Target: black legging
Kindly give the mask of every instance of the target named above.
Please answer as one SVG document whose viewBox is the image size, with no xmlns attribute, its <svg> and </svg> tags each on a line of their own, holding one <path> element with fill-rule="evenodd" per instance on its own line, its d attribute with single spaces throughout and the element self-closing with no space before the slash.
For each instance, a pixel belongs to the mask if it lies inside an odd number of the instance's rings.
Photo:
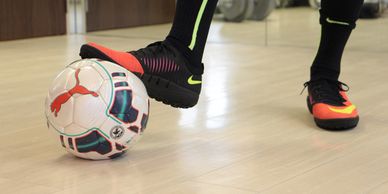
<svg viewBox="0 0 388 194">
<path fill-rule="evenodd" d="M 323 25 L 327 24 L 326 19 L 327 18 L 346 22 L 350 24 L 352 28 L 354 28 L 356 22 L 359 17 L 360 11 L 364 0 L 322 0 L 320 14 L 321 12 L 321 20 L 320 20 Z"/>
<path fill-rule="evenodd" d="M 334 80 L 338 79 L 340 72 L 340 63 L 343 51 L 351 31 L 354 27 L 359 15 L 363 0 L 322 0 L 321 5 L 321 17 L 320 21 L 322 25 L 322 37 L 318 52 L 311 69 L 311 79 L 320 79 L 322 78 Z M 202 56 L 206 41 L 212 17 L 218 0 L 178 0 L 177 3 L 175 19 L 167 40 L 177 47 L 195 68 L 191 71 L 198 71 L 197 74 L 201 74 L 203 69 L 201 64 Z M 347 25 L 338 25 L 339 23 Z M 194 44 L 192 48 L 188 47 Z"/>
<path fill-rule="evenodd" d="M 359 14 L 364 0 L 322 0 L 320 15 L 321 13 L 320 22 L 322 25 L 322 31 L 320 45 L 316 56 L 311 68 L 311 80 L 326 79 L 336 81 L 339 79 L 341 67 L 341 60 L 345 46 L 353 28 L 355 28 L 357 19 L 359 18 Z"/>
</svg>

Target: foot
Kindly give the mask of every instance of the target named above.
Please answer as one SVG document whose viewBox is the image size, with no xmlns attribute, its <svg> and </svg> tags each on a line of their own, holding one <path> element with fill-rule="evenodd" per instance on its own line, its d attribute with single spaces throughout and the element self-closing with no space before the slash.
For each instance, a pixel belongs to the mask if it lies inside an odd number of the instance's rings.
<svg viewBox="0 0 388 194">
<path fill-rule="evenodd" d="M 127 69 L 139 77 L 145 85 L 149 96 L 157 100 L 174 107 L 185 108 L 192 107 L 197 104 L 201 89 L 203 65 L 200 73 L 194 74 L 192 70 L 194 69 L 185 58 L 180 53 L 180 52 L 167 42 L 157 42 L 137 51 L 125 52 L 115 51 L 93 43 L 89 43 L 82 46 L 80 52 L 81 58 L 97 58 L 115 63 Z"/>
<path fill-rule="evenodd" d="M 351 129 L 357 126 L 359 119 L 358 112 L 355 105 L 350 102 L 346 94 L 349 88 L 346 84 L 336 81 L 332 81 L 321 79 L 322 80 L 312 81 L 306 82 L 304 86 L 308 87 L 308 91 L 307 104 L 310 112 L 313 114 L 315 122 L 318 127 L 329 130 L 344 130 Z"/>
</svg>

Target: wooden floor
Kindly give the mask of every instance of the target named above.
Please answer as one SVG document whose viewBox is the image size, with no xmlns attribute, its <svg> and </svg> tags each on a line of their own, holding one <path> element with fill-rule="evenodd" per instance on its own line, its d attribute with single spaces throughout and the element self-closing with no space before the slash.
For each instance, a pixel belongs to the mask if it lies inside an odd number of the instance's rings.
<svg viewBox="0 0 388 194">
<path fill-rule="evenodd" d="M 199 103 L 195 108 L 184 110 L 171 108 L 153 101 L 151 105 L 151 115 L 145 136 L 126 156 L 118 160 L 94 162 L 77 159 L 66 153 L 47 130 L 44 115 L 44 99 L 51 81 L 65 65 L 76 59 L 80 45 L 88 41 L 94 41 L 113 48 L 127 50 L 139 48 L 150 42 L 162 39 L 169 29 L 169 25 L 107 31 L 83 35 L 62 36 L 4 42 L 0 42 L 0 190 L 3 194 L 127 194 L 131 193 L 158 194 L 194 193 L 247 194 L 384 194 L 388 192 L 388 17 L 375 20 L 361 20 L 351 39 L 343 59 L 343 73 L 342 80 L 351 86 L 350 95 L 360 110 L 361 120 L 358 128 L 344 132 L 327 132 L 315 126 L 305 104 L 305 94 L 299 95 L 303 84 L 308 78 L 309 66 L 314 56 L 319 38 L 318 13 L 309 8 L 278 10 L 268 20 L 268 36 L 266 41 L 265 22 L 247 22 L 240 24 L 227 24 L 216 21 L 212 27 L 204 60 L 206 66 L 203 89 Z"/>
</svg>

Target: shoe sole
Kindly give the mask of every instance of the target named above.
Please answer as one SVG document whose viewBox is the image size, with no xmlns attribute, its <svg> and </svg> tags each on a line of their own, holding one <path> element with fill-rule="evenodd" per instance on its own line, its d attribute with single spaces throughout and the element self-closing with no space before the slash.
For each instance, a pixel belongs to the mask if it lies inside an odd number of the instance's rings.
<svg viewBox="0 0 388 194">
<path fill-rule="evenodd" d="M 144 73 L 143 75 L 134 72 L 135 75 L 141 79 L 147 90 L 149 96 L 157 101 L 162 102 L 167 105 L 177 108 L 190 108 L 196 105 L 200 95 L 190 90 L 175 83 L 158 76 L 156 76 Z M 84 45 L 80 48 L 84 58 L 96 58 L 96 56 L 100 56 L 98 58 L 102 60 L 109 61 L 118 64 L 118 63 L 104 53 L 97 49 L 88 45 Z"/>
<path fill-rule="evenodd" d="M 314 120 L 317 126 L 323 129 L 333 131 L 338 131 L 349 130 L 355 128 L 358 124 L 359 120 L 359 116 L 358 116 L 354 118 L 336 119 L 319 119 L 314 117 Z M 307 98 L 307 102 L 308 108 L 311 114 L 313 114 L 312 107 L 311 102 L 310 104 L 309 98 Z"/>
<path fill-rule="evenodd" d="M 358 125 L 359 119 L 359 117 L 354 117 L 356 118 L 338 119 L 329 119 L 325 120 L 314 118 L 314 120 L 317 126 L 323 129 L 334 131 L 340 131 L 349 130 L 354 128 Z"/>
<path fill-rule="evenodd" d="M 142 80 L 148 91 L 148 95 L 158 101 L 176 108 L 189 108 L 195 106 L 197 103 L 200 95 L 176 84 L 175 83 L 160 77 L 147 74 L 143 74 L 142 76 L 136 75 Z"/>
</svg>

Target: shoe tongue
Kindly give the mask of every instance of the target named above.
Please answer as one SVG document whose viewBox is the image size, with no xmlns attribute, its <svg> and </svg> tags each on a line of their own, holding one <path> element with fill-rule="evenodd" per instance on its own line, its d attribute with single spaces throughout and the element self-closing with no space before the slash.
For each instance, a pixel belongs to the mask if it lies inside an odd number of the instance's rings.
<svg viewBox="0 0 388 194">
<path fill-rule="evenodd" d="M 333 89 L 333 91 L 341 90 L 339 89 L 341 88 L 338 81 L 326 80 L 323 81 L 332 89 Z"/>
<path fill-rule="evenodd" d="M 338 81 L 324 80 L 319 80 L 315 82 L 317 83 L 312 82 L 312 88 L 317 87 L 318 87 L 316 95 L 318 99 L 316 100 L 319 102 L 327 103 L 328 104 L 338 106 L 343 106 L 345 101 L 339 92 L 343 90 L 342 89 L 339 82 Z"/>
<path fill-rule="evenodd" d="M 152 43 L 147 46 L 148 47 L 157 46 L 162 44 L 162 41 L 158 41 L 153 43 Z"/>
<path fill-rule="evenodd" d="M 133 55 L 138 59 L 146 57 L 147 58 L 158 58 L 158 54 L 159 56 L 162 50 L 162 42 L 160 41 L 149 44 L 147 47 L 134 51 L 130 51 L 126 52 L 129 53 Z"/>
</svg>

